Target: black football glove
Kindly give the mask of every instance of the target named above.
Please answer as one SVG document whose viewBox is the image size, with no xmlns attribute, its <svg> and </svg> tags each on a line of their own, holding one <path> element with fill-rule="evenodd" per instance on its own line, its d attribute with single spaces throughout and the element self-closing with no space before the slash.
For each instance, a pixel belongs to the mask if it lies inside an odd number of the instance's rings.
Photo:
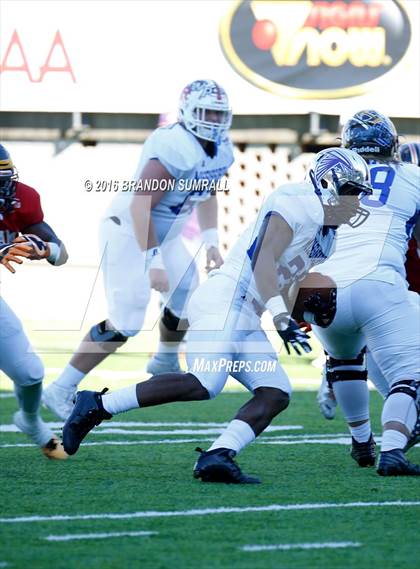
<svg viewBox="0 0 420 569">
<path fill-rule="evenodd" d="M 309 319 L 310 323 L 315 324 L 321 327 L 328 327 L 334 319 L 336 311 L 336 290 L 333 290 L 330 294 L 329 300 L 325 301 L 319 293 L 313 293 L 304 303 L 304 317 L 306 312 L 312 313 L 312 318 Z"/>
<path fill-rule="evenodd" d="M 273 320 L 275 326 L 278 333 L 282 339 L 286 348 L 288 354 L 290 355 L 291 351 L 290 350 L 289 344 L 292 346 L 297 355 L 302 355 L 300 348 L 306 353 L 310 352 L 312 349 L 308 342 L 309 338 L 308 334 L 301 330 L 295 320 L 288 314 L 279 314 L 274 317 Z"/>
</svg>

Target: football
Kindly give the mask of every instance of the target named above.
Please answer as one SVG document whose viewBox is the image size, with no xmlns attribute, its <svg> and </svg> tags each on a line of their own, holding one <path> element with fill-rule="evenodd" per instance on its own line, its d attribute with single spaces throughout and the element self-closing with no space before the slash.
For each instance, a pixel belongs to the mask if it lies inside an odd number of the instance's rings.
<svg viewBox="0 0 420 569">
<path fill-rule="evenodd" d="M 299 323 L 305 321 L 303 314 L 305 310 L 304 303 L 314 294 L 318 292 L 324 302 L 329 302 L 331 293 L 336 289 L 336 284 L 332 278 L 317 272 L 313 272 L 306 275 L 304 279 L 295 283 L 292 286 L 289 291 L 289 302 L 290 304 L 292 317 Z"/>
</svg>

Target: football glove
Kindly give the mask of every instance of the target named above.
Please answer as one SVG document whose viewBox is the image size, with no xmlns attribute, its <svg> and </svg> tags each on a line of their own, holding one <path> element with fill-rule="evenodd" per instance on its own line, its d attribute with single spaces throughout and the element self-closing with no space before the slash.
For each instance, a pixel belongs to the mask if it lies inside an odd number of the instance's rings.
<svg viewBox="0 0 420 569">
<path fill-rule="evenodd" d="M 23 243 L 16 244 L 13 243 L 9 244 L 0 246 L 0 264 L 4 265 L 13 275 L 16 271 L 11 263 L 22 264 L 23 262 L 22 258 L 29 258 L 32 250 L 30 246 Z"/>
<path fill-rule="evenodd" d="M 22 234 L 14 240 L 14 243 L 27 243 L 31 248 L 31 254 L 29 257 L 30 260 L 39 260 L 48 258 L 50 255 L 50 249 L 48 244 L 36 235 L 32 234 Z"/>
<path fill-rule="evenodd" d="M 311 322 L 321 327 L 328 327 L 334 319 L 336 311 L 336 289 L 330 292 L 330 297 L 328 301 L 324 300 L 319 293 L 312 294 L 308 299 L 304 301 L 304 318 L 307 312 L 311 313 L 313 319 Z"/>
<path fill-rule="evenodd" d="M 283 313 L 273 317 L 273 321 L 277 331 L 283 341 L 289 356 L 291 352 L 289 345 L 291 345 L 298 356 L 302 355 L 301 348 L 306 353 L 310 352 L 312 349 L 308 342 L 309 338 L 308 334 L 301 330 L 295 320 L 288 314 Z"/>
</svg>

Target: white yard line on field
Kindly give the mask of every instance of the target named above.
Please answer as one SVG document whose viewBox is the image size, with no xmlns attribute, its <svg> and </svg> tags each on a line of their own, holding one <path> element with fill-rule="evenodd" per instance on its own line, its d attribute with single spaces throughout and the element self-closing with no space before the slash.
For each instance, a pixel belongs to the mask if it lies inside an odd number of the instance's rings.
<svg viewBox="0 0 420 569">
<path fill-rule="evenodd" d="M 280 550 L 285 551 L 292 550 L 325 549 L 325 548 L 330 549 L 354 547 L 360 547 L 362 544 L 358 542 L 327 542 L 325 543 L 303 543 L 289 544 L 267 545 L 246 545 L 240 548 L 243 551 L 248 552 L 252 552 L 273 551 Z"/>
<path fill-rule="evenodd" d="M 306 437 L 304 436 L 293 439 L 289 437 L 285 438 L 279 437 L 264 437 L 261 439 L 257 439 L 256 444 L 273 445 L 300 445 L 309 444 L 332 445 L 343 445 L 347 446 L 351 444 L 351 438 L 346 436 L 338 437 L 334 437 L 330 439 L 324 438 L 320 434 L 319 438 Z M 215 438 L 205 437 L 207 438 L 197 437 L 199 438 L 177 439 L 138 440 L 136 441 L 120 440 L 111 440 L 96 442 L 89 442 L 83 443 L 83 447 L 94 446 L 127 446 L 146 445 L 169 444 L 185 444 L 192 443 L 201 444 L 205 442 L 213 442 Z M 0 444 L 0 449 L 35 447 L 35 445 L 28 443 L 8 443 L 4 444 Z M 375 439 L 380 445 L 381 439 L 380 437 Z"/>
<path fill-rule="evenodd" d="M 105 539 L 119 537 L 144 537 L 158 534 L 158 532 L 148 531 L 133 531 L 129 532 L 122 532 L 100 533 L 78 534 L 56 535 L 50 535 L 42 539 L 52 542 L 60 542 L 77 540 L 100 539 Z"/>
<path fill-rule="evenodd" d="M 145 445 L 168 444 L 181 444 L 192 443 L 213 442 L 214 438 L 199 438 L 195 439 L 173 439 L 151 440 L 127 441 L 111 441 L 91 442 L 83 443 L 83 447 L 92 446 L 126 446 Z M 18 443 L 14 444 L 4 444 L 0 445 L 0 448 L 16 448 L 33 447 L 37 446 L 30 443 Z"/>
<path fill-rule="evenodd" d="M 208 434 L 204 431 L 198 431 L 197 428 L 211 428 L 214 434 L 218 433 L 229 424 L 227 423 L 210 423 L 178 422 L 174 423 L 168 422 L 164 423 L 154 422 L 122 422 L 114 421 L 111 423 L 105 422 L 97 427 L 94 432 L 96 433 L 111 432 L 118 429 L 141 427 L 151 428 L 156 427 L 194 427 L 193 430 L 184 431 L 180 430 L 178 433 L 176 430 L 166 431 L 146 431 L 142 432 L 138 431 L 121 430 L 120 433 L 133 434 L 192 434 L 196 433 L 201 434 Z M 269 426 L 264 432 L 276 432 L 294 430 L 303 430 L 303 425 L 281 425 L 279 426 Z M 16 425 L 12 424 L 0 424 L 0 432 L 20 432 Z M 63 426 L 63 422 L 47 422 L 46 425 L 52 429 L 58 429 Z"/>
<path fill-rule="evenodd" d="M 62 521 L 111 519 L 115 520 L 120 519 L 154 518 L 171 517 L 189 517 L 228 514 L 241 514 L 246 513 L 315 510 L 330 509 L 364 508 L 381 507 L 420 507 L 420 501 L 389 501 L 387 502 L 359 502 L 337 503 L 317 503 L 295 504 L 274 504 L 265 506 L 233 507 L 223 507 L 215 508 L 174 511 L 143 511 L 124 513 L 107 513 L 64 515 L 40 516 L 25 516 L 0 518 L 0 524 L 11 523 L 32 523 Z"/>
<path fill-rule="evenodd" d="M 130 430 L 110 427 L 106 427 L 99 430 L 93 431 L 93 434 L 100 435 L 113 434 L 136 435 L 187 435 L 195 435 L 199 436 L 204 435 L 216 435 L 222 433 L 225 427 L 206 429 L 183 429 L 161 430 L 152 431 L 148 430 Z M 282 427 L 268 427 L 265 432 L 275 432 L 284 430 Z"/>
</svg>

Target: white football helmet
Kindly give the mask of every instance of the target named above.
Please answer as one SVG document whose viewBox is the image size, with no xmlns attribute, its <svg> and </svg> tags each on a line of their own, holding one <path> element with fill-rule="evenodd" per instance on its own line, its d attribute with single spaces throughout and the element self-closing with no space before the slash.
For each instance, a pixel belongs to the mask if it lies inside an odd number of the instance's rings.
<svg viewBox="0 0 420 569">
<path fill-rule="evenodd" d="M 352 150 L 341 148 L 327 148 L 315 155 L 309 173 L 309 177 L 317 194 L 321 199 L 323 203 L 330 206 L 345 207 L 346 203 L 346 196 L 358 196 L 363 197 L 372 194 L 372 187 L 370 181 L 370 173 L 366 161 L 358 154 Z M 361 225 L 370 214 L 367 210 L 359 206 L 356 210 L 356 215 L 347 223 L 353 227 Z M 349 207 L 351 207 L 349 199 Z"/>
<path fill-rule="evenodd" d="M 197 137 L 201 139 L 208 140 L 218 144 L 225 138 L 230 127 L 232 119 L 232 114 L 226 92 L 214 80 L 196 80 L 185 87 L 182 92 L 180 98 L 178 119 L 185 127 L 189 131 Z"/>
</svg>

